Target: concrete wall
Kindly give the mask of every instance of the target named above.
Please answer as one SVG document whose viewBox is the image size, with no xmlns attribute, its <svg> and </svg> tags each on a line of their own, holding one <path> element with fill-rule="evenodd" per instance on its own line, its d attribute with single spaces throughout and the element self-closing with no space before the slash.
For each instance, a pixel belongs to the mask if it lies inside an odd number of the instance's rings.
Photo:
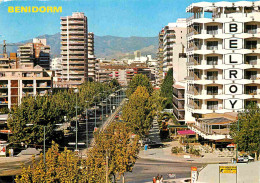
<svg viewBox="0 0 260 183">
<path fill-rule="evenodd" d="M 197 183 L 236 183 L 236 174 L 220 174 L 220 180 L 219 177 L 219 166 L 226 166 L 224 165 L 231 166 L 237 166 L 237 183 L 259 183 L 260 181 L 260 163 L 259 161 L 246 164 L 248 163 L 228 164 L 210 164 L 206 166 L 203 170 L 199 172 Z"/>
</svg>

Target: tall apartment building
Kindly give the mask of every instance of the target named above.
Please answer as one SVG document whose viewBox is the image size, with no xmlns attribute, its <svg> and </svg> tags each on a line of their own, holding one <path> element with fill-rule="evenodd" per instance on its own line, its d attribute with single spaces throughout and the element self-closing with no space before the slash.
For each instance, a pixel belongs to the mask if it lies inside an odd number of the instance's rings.
<svg viewBox="0 0 260 183">
<path fill-rule="evenodd" d="M 32 43 L 26 43 L 26 44 L 19 47 L 18 51 L 19 63 L 20 65 L 24 64 L 33 63 L 35 67 L 37 64 L 47 70 L 51 69 L 50 68 L 50 46 L 47 45 L 46 39 L 42 39 L 34 38 Z"/>
<path fill-rule="evenodd" d="M 204 2 L 191 4 L 186 10 L 192 15 L 188 20 L 188 35 L 187 33 L 188 44 L 187 53 L 188 57 L 187 61 L 188 77 L 186 92 L 187 90 L 187 106 L 186 115 L 187 121 L 195 121 L 195 119 L 202 118 L 212 114 L 221 114 L 240 111 L 244 109 L 248 104 L 252 102 L 258 105 L 260 104 L 260 18 L 260 1 L 255 2 L 245 1 L 239 2 L 220 2 L 210 3 Z M 214 128 L 211 123 L 205 120 L 199 124 L 200 128 L 205 130 L 203 136 L 209 138 L 214 138 Z M 228 133 L 221 133 L 218 138 L 229 138 Z M 217 126 L 221 130 L 224 126 Z M 229 123 L 225 126 L 229 129 Z"/>
<path fill-rule="evenodd" d="M 158 70 L 158 80 L 157 84 L 160 85 L 162 84 L 164 76 L 163 75 L 163 41 L 164 29 L 163 29 L 159 32 L 158 37 L 158 44 L 159 42 L 158 47 L 157 54 Z"/>
<path fill-rule="evenodd" d="M 159 64 L 162 68 L 162 73 L 160 77 L 163 78 L 165 77 L 169 69 L 172 68 L 173 70 L 173 77 L 174 81 L 173 90 L 173 114 L 178 122 L 183 123 L 185 122 L 185 83 L 185 77 L 187 76 L 186 59 L 186 48 L 187 41 L 186 37 L 187 31 L 187 24 L 186 19 L 182 18 L 177 19 L 176 23 L 170 23 L 161 30 L 159 34 L 159 41 L 158 60 L 164 64 Z"/>
<path fill-rule="evenodd" d="M 94 34 L 93 32 L 89 32 L 88 35 L 88 78 L 92 78 L 92 80 L 96 81 L 96 65 L 97 61 L 94 53 Z"/>
<path fill-rule="evenodd" d="M 187 28 L 186 19 L 177 19 L 176 23 L 170 23 L 166 26 L 164 27 L 163 36 L 163 78 L 166 75 L 168 70 L 173 67 L 172 62 L 174 60 L 179 57 L 179 53 L 182 53 L 183 51 L 183 46 L 187 44 L 186 39 Z"/>
<path fill-rule="evenodd" d="M 72 14 L 72 16 L 61 17 L 61 49 L 62 63 L 63 67 L 62 74 L 63 84 L 67 84 L 69 88 L 80 84 L 87 80 L 88 74 L 88 30 L 87 17 L 82 13 L 77 12 Z"/>
</svg>

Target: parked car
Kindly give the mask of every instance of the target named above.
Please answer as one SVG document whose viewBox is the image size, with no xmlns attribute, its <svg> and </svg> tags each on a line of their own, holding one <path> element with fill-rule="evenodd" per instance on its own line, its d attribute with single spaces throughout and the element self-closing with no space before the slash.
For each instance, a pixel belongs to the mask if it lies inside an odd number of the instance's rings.
<svg viewBox="0 0 260 183">
<path fill-rule="evenodd" d="M 245 156 L 239 156 L 237 160 L 238 163 L 248 163 L 249 159 L 247 155 L 243 155 Z"/>
<path fill-rule="evenodd" d="M 149 139 L 149 140 L 143 142 L 144 145 L 147 144 L 149 149 L 152 148 L 161 148 L 165 145 L 161 143 L 157 143 L 156 141 L 153 141 Z"/>
</svg>

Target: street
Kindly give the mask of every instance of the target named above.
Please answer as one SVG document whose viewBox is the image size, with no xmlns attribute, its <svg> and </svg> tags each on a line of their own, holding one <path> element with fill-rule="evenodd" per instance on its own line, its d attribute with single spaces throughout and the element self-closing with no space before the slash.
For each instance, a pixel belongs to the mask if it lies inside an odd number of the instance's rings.
<svg viewBox="0 0 260 183">
<path fill-rule="evenodd" d="M 176 178 L 179 178 L 190 177 L 191 171 L 191 166 L 196 166 L 199 168 L 203 166 L 203 164 L 198 164 L 182 162 L 171 162 L 159 161 L 142 159 L 138 159 L 134 167 L 133 172 L 129 172 L 125 174 L 125 178 L 126 182 L 131 183 L 141 183 L 151 181 L 152 183 L 152 178 L 157 176 L 159 173 L 159 175 L 163 175 L 165 181 L 167 178 L 167 174 L 172 173 L 176 174 Z"/>
</svg>

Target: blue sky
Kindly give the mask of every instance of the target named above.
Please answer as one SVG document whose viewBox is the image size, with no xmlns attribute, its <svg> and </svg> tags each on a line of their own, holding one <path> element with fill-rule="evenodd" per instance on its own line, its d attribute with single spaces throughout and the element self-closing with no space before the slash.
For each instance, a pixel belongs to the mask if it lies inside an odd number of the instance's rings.
<svg viewBox="0 0 260 183">
<path fill-rule="evenodd" d="M 185 11 L 186 7 L 193 2 L 201 2 L 198 0 L 64 0 L 44 0 L 40 1 L 36 0 L 17 0 L 17 1 L 0 2 L 0 42 L 4 39 L 10 43 L 25 40 L 45 34 L 53 34 L 60 31 L 60 17 L 70 15 L 75 11 L 82 12 L 88 17 L 89 26 L 89 31 L 93 32 L 97 35 L 101 36 L 106 35 L 120 36 L 124 37 L 135 36 L 151 37 L 157 35 L 161 28 L 170 22 L 174 22 L 178 18 L 185 18 L 189 16 Z M 8 6 L 63 6 L 63 13 L 8 13 Z"/>
</svg>

